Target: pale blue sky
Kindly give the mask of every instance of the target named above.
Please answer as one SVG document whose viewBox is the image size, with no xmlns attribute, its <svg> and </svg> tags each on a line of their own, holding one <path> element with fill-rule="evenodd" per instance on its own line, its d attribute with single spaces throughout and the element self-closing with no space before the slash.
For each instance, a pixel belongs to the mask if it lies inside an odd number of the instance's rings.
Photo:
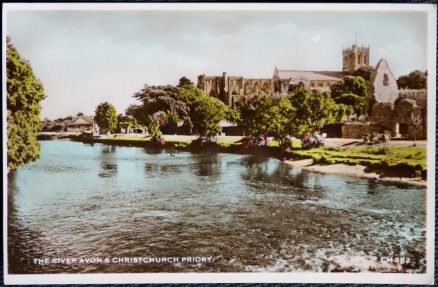
<svg viewBox="0 0 438 287">
<path fill-rule="evenodd" d="M 272 12 L 257 11 L 235 12 L 106 11 L 8 11 L 7 16 L 7 33 L 23 58 L 29 60 L 37 77 L 41 79 L 48 97 L 42 104 L 42 116 L 52 119 L 82 112 L 91 116 L 99 102 L 108 101 L 115 105 L 119 113 L 123 113 L 129 104 L 136 103 L 132 95 L 146 83 L 150 85 L 177 84 L 179 78 L 185 76 L 196 82 L 199 74 L 219 75 L 226 71 L 229 75 L 239 75 L 247 77 L 272 77 L 274 68 L 314 70 L 342 70 L 342 48 L 352 46 L 357 32 L 358 44 L 370 46 L 370 63 L 375 66 L 380 58 L 386 58 L 396 78 L 417 69 L 426 71 L 427 17 L 425 12 Z"/>
</svg>

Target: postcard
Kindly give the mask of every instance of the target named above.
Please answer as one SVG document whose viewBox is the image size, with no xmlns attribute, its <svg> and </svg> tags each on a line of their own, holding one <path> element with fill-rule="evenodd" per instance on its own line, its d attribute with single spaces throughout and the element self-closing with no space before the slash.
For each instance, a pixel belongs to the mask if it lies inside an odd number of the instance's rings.
<svg viewBox="0 0 438 287">
<path fill-rule="evenodd" d="M 380 4 L 358 5 L 336 4 L 183 4 L 145 3 L 55 4 L 5 3 L 3 13 L 3 196 L 4 284 L 183 283 L 359 283 L 434 284 L 434 266 L 436 75 L 436 4 Z"/>
</svg>

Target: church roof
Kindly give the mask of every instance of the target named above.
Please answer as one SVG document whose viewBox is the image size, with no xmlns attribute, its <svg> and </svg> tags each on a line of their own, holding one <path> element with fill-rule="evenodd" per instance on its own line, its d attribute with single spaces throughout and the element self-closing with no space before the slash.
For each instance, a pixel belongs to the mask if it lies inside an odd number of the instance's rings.
<svg viewBox="0 0 438 287">
<path fill-rule="evenodd" d="M 311 80 L 323 80 L 338 81 L 343 79 L 341 78 L 326 75 L 321 73 L 325 73 L 327 72 L 322 72 L 320 73 L 316 71 L 309 71 L 289 70 L 277 70 L 279 79 L 305 79 L 310 81 Z"/>
<path fill-rule="evenodd" d="M 90 116 L 74 116 L 68 124 L 71 125 L 76 125 L 93 124 L 93 118 Z"/>
</svg>

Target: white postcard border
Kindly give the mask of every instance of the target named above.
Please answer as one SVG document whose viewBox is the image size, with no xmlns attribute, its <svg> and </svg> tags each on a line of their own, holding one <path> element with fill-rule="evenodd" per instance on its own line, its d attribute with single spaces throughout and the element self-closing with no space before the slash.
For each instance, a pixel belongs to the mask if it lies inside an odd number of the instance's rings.
<svg viewBox="0 0 438 287">
<path fill-rule="evenodd" d="M 321 11 L 357 12 L 364 11 L 417 11 L 428 12 L 428 50 L 427 54 L 428 62 L 428 130 L 427 147 L 428 163 L 427 178 L 427 216 L 426 220 L 427 232 L 426 244 L 427 270 L 424 274 L 361 273 L 317 273 L 313 272 L 279 273 L 142 273 L 78 274 L 16 275 L 8 274 L 7 241 L 7 148 L 7 138 L 6 125 L 2 123 L 3 143 L 3 224 L 4 277 L 5 284 L 46 284 L 139 283 L 287 283 L 298 282 L 321 283 L 353 283 L 410 284 L 433 284 L 434 276 L 435 174 L 435 154 L 436 100 L 435 96 L 436 86 L 435 80 L 436 76 L 436 5 L 426 4 L 262 4 L 214 4 L 186 3 L 182 4 L 156 3 L 119 3 L 115 4 L 101 3 L 85 4 L 33 3 L 3 3 L 3 37 L 2 72 L 3 78 L 2 87 L 3 95 L 2 99 L 3 123 L 7 123 L 6 104 L 6 52 L 7 12 L 17 10 L 111 10 L 124 11 L 133 10 L 158 11 Z"/>
</svg>

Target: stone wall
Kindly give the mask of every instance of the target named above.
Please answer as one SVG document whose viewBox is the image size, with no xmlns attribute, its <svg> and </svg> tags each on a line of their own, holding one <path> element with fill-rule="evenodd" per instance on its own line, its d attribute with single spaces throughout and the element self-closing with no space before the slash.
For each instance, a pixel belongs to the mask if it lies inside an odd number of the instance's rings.
<svg viewBox="0 0 438 287">
<path fill-rule="evenodd" d="M 376 132 L 383 133 L 384 129 L 380 124 L 368 122 L 345 122 L 342 127 L 342 138 L 362 139 L 367 133 Z"/>
<path fill-rule="evenodd" d="M 427 90 L 399 90 L 398 95 L 398 99 L 412 99 L 416 101 L 417 105 L 421 106 L 423 109 L 427 109 Z"/>
</svg>

